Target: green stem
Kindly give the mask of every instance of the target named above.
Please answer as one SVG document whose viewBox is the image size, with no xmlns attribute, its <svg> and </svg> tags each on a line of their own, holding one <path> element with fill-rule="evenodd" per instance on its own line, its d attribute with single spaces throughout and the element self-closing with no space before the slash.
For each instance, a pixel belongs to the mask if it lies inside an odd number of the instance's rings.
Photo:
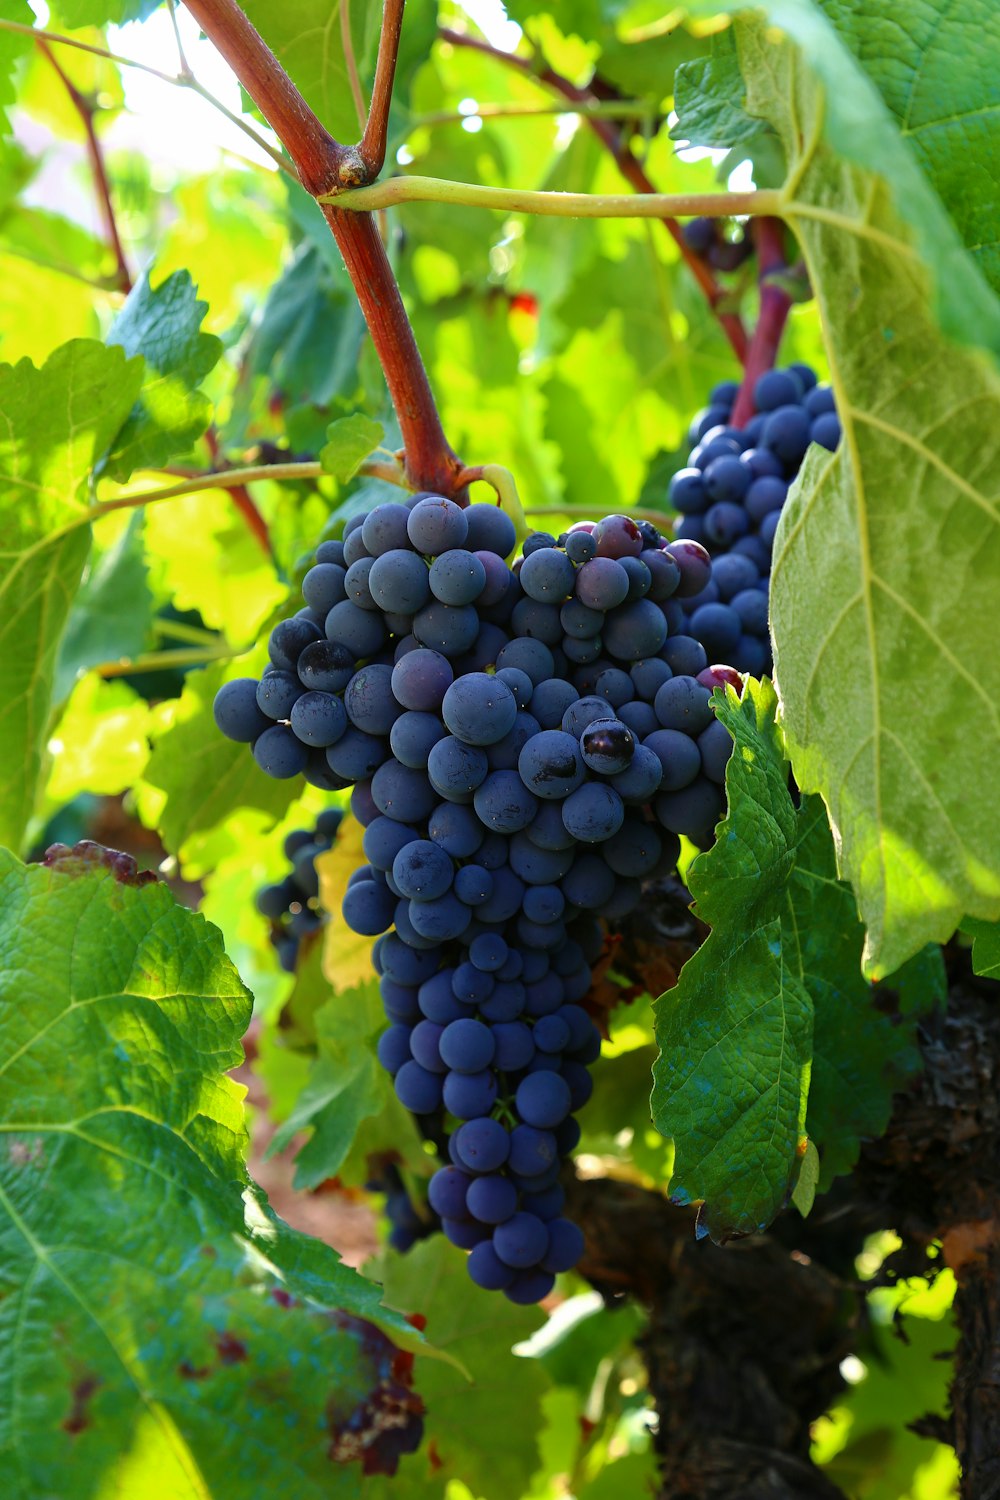
<svg viewBox="0 0 1000 1500">
<path fill-rule="evenodd" d="M 251 482 L 269 480 L 274 482 L 312 480 L 329 476 L 318 461 L 249 466 L 193 476 L 175 485 L 141 492 L 98 503 L 87 511 L 76 524 L 87 524 L 117 510 L 132 509 L 162 501 L 208 490 L 239 488 Z M 370 462 L 362 463 L 358 472 L 406 488 L 401 466 L 397 463 Z"/>
<path fill-rule="evenodd" d="M 496 188 L 482 185 L 414 175 L 391 178 L 370 187 L 319 196 L 317 201 L 355 212 L 369 212 L 408 202 L 432 202 L 514 212 L 577 218 L 662 218 L 666 216 L 690 216 L 779 215 L 782 195 L 774 190 L 754 190 L 743 193 L 688 194 L 594 194 Z"/>
<path fill-rule="evenodd" d="M 496 492 L 500 507 L 513 522 L 518 542 L 522 542 L 528 534 L 526 515 L 520 500 L 514 477 L 508 469 L 496 464 L 486 464 L 465 468 L 458 477 L 458 484 L 464 487 L 478 480 L 488 483 Z"/>
<path fill-rule="evenodd" d="M 175 639 L 192 645 L 204 647 L 218 643 L 218 636 L 216 632 L 190 625 L 177 621 L 156 618 L 153 622 L 153 631 L 156 636 L 163 639 Z"/>
<path fill-rule="evenodd" d="M 213 661 L 229 659 L 245 653 L 248 648 L 233 648 L 227 644 L 211 648 L 194 648 L 187 650 L 169 650 L 144 653 L 134 658 L 122 658 L 97 665 L 94 669 L 104 679 L 160 670 L 206 664 Z"/>
</svg>

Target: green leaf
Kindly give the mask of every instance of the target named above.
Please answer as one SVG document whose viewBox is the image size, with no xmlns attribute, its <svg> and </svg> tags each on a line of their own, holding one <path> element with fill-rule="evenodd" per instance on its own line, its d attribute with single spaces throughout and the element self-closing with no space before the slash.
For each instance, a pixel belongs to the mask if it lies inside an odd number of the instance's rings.
<svg viewBox="0 0 1000 1500">
<path fill-rule="evenodd" d="M 250 997 L 223 952 L 218 931 L 178 903 L 164 885 L 138 882 L 131 862 L 105 850 L 88 859 L 68 852 L 51 867 L 28 866 L 0 853 L 0 1057 L 5 1076 L 0 1153 L 0 1247 L 5 1268 L 5 1316 L 0 1328 L 4 1370 L 0 1451 L 8 1493 L 17 1500 L 44 1494 L 163 1493 L 169 1475 L 172 1493 L 251 1500 L 264 1485 L 317 1499 L 359 1493 L 359 1470 L 339 1461 L 334 1445 L 346 1427 L 373 1438 L 378 1430 L 378 1392 L 394 1352 L 353 1314 L 404 1326 L 378 1308 L 378 1290 L 321 1246 L 276 1221 L 249 1185 L 243 1160 L 246 1141 L 240 1090 L 224 1073 L 242 1059 L 239 1038 L 250 1018 Z"/>
<path fill-rule="evenodd" d="M 89 667 L 127 657 L 139 656 L 148 643 L 152 623 L 153 601 L 149 586 L 143 539 L 143 513 L 137 509 L 115 542 L 91 561 L 72 606 L 60 646 L 52 698 L 57 704 L 65 698 L 78 675 Z"/>
<path fill-rule="evenodd" d="M 688 882 L 702 918 L 713 926 L 708 939 L 682 969 L 678 985 L 656 1003 L 656 1036 L 661 1052 L 654 1066 L 653 1120 L 662 1133 L 674 1137 L 676 1157 L 671 1195 L 676 1202 L 703 1201 L 703 1220 L 716 1239 L 762 1229 L 775 1215 L 790 1191 L 798 1144 L 804 1132 L 814 1011 L 798 953 L 787 898 L 796 860 L 797 822 L 774 718 L 777 702 L 767 680 L 749 684 L 738 708 L 734 696 L 719 713 L 735 736 L 736 746 L 727 771 L 728 815 L 718 829 L 716 845 L 692 864 Z"/>
<path fill-rule="evenodd" d="M 426 1317 L 426 1337 L 433 1348 L 455 1357 L 460 1369 L 441 1360 L 418 1360 L 417 1385 L 427 1409 L 425 1446 L 419 1454 L 404 1459 L 394 1480 L 371 1483 L 365 1490 L 366 1500 L 410 1496 L 424 1500 L 442 1493 L 449 1481 L 458 1480 L 476 1495 L 495 1500 L 518 1500 L 529 1491 L 529 1478 L 538 1465 L 538 1438 L 542 1423 L 541 1399 L 550 1382 L 539 1361 L 513 1355 L 511 1347 L 525 1339 L 545 1320 L 538 1308 L 518 1308 L 497 1294 L 478 1289 L 466 1274 L 463 1255 L 439 1234 L 414 1246 L 405 1256 L 389 1253 L 377 1265 L 385 1302 L 402 1312 Z M 502 1442 L 484 1441 L 484 1434 L 503 1433 Z"/>
<path fill-rule="evenodd" d="M 703 1221 L 715 1238 L 764 1227 L 785 1201 L 798 1168 L 799 1145 L 807 1132 L 819 1148 L 824 1186 L 855 1162 L 861 1137 L 880 1133 L 889 1117 L 892 1095 L 918 1064 L 911 1023 L 896 1022 L 876 1009 L 860 968 L 863 934 L 850 888 L 837 880 L 833 845 L 822 804 L 815 797 L 792 803 L 773 687 L 749 680 L 742 699 L 717 696 L 716 711 L 736 741 L 726 776 L 729 810 L 712 849 L 695 860 L 688 877 L 700 916 L 712 926 L 710 937 L 683 969 L 677 987 L 656 1002 L 656 1036 L 662 1053 L 654 1066 L 653 1119 L 663 1134 L 673 1136 L 676 1155 L 671 1194 L 678 1201 L 704 1200 Z"/>
<path fill-rule="evenodd" d="M 251 0 L 243 7 L 320 120 L 337 140 L 347 143 L 359 140 L 362 127 L 354 101 L 343 35 L 344 19 L 348 18 L 349 42 L 366 95 L 377 51 L 381 7 L 366 0 L 348 7 L 344 0 L 292 0 L 277 8 L 268 0 Z"/>
<path fill-rule="evenodd" d="M 1000 244 L 995 195 L 997 80 L 1000 75 L 1000 14 L 990 0 L 968 0 L 958 9 L 945 0 L 926 0 L 907 15 L 907 25 L 901 26 L 892 6 L 873 7 L 868 0 L 818 0 L 823 9 L 898 121 L 900 132 L 953 219 L 971 256 L 995 290 L 1000 290 Z"/>
<path fill-rule="evenodd" d="M 988 923 L 969 917 L 962 924 L 962 931 L 973 938 L 972 961 L 974 972 L 985 977 L 1000 978 L 1000 924 Z"/>
<path fill-rule="evenodd" d="M 320 452 L 319 458 L 324 470 L 344 482 L 354 477 L 363 462 L 381 442 L 385 434 L 383 425 L 359 413 L 332 422 L 327 429 L 327 442 Z"/>
<path fill-rule="evenodd" d="M 148 269 L 136 284 L 108 334 L 108 344 L 121 345 L 128 354 L 145 356 L 146 373 L 138 403 L 117 435 L 104 471 L 109 477 L 123 482 L 137 468 L 152 468 L 185 451 L 204 433 L 211 419 L 212 404 L 197 386 L 218 361 L 223 347 L 219 339 L 200 330 L 208 305 L 198 300 L 188 272 L 175 272 L 153 290 Z"/>
<path fill-rule="evenodd" d="M 87 510 L 85 485 L 91 470 L 133 404 L 142 376 L 142 361 L 127 361 L 121 351 L 80 339 L 60 347 L 39 370 L 27 360 L 0 367 L 0 455 L 2 534 L 0 549 L 0 646 L 6 670 L 5 690 L 0 707 L 0 841 L 17 848 L 32 812 L 47 734 L 57 649 L 90 546 L 89 528 L 79 524 Z"/>
<path fill-rule="evenodd" d="M 249 746 L 226 740 L 216 728 L 211 705 L 222 682 L 240 673 L 227 664 L 190 674 L 167 729 L 156 738 L 144 780 L 165 795 L 158 825 L 166 849 L 180 856 L 182 863 L 197 862 L 200 843 L 239 808 L 258 809 L 275 821 L 301 789 L 299 778 L 279 781 L 264 775 L 254 762 Z"/>
<path fill-rule="evenodd" d="M 338 397 L 351 398 L 357 389 L 359 356 L 364 333 L 364 319 L 341 266 L 337 272 L 315 245 L 307 244 L 300 251 L 271 291 L 248 351 L 248 365 L 256 374 L 267 374 L 288 401 L 310 401 L 323 407 Z M 334 244 L 324 221 L 322 228 L 328 242 Z"/>
<path fill-rule="evenodd" d="M 322 976 L 322 948 L 315 943 L 296 979 L 328 997 L 313 1015 L 319 1055 L 293 1111 L 275 1133 L 268 1154 L 283 1150 L 302 1129 L 313 1131 L 296 1156 L 295 1188 L 308 1191 L 338 1173 L 349 1154 L 361 1122 L 381 1111 L 387 1091 L 387 1076 L 378 1063 L 373 1044 L 386 1022 L 376 979 L 372 978 L 366 985 L 339 991 L 330 998 L 330 987 Z"/>
<path fill-rule="evenodd" d="M 786 211 L 803 249 L 819 305 L 844 439 L 833 456 L 812 447 L 782 517 L 775 547 L 770 604 L 785 724 L 799 786 L 823 795 L 834 827 L 842 872 L 851 880 L 868 933 L 864 963 L 874 977 L 891 972 L 930 941 L 946 940 L 966 912 L 990 920 L 1000 917 L 1000 822 L 982 812 L 991 805 L 1000 740 L 1000 661 L 994 648 L 996 581 L 1000 573 L 1000 379 L 984 361 L 945 342 L 930 316 L 928 277 L 879 177 L 844 163 L 822 140 L 800 157 L 800 142 L 817 136 L 824 117 L 824 98 L 788 46 L 745 24 L 738 33 L 750 110 L 771 117 L 784 142 L 797 186 Z"/>
<path fill-rule="evenodd" d="M 767 0 L 761 7 L 767 19 L 739 17 L 734 28 L 749 114 L 769 122 L 781 138 L 789 168 L 787 197 L 807 212 L 828 210 L 835 205 L 800 176 L 802 167 L 827 169 L 835 156 L 846 177 L 855 169 L 880 178 L 879 217 L 888 212 L 896 221 L 895 239 L 901 227 L 930 272 L 926 296 L 935 306 L 941 327 L 953 338 L 1000 352 L 1000 305 L 972 258 L 966 254 L 955 226 L 878 91 L 820 7 L 819 0 Z M 717 14 L 717 0 L 695 0 L 687 7 L 696 15 Z M 796 58 L 773 32 L 778 26 L 800 50 Z M 866 197 L 853 203 L 853 216 L 859 216 Z M 749 9 L 735 4 L 733 11 Z"/>
</svg>

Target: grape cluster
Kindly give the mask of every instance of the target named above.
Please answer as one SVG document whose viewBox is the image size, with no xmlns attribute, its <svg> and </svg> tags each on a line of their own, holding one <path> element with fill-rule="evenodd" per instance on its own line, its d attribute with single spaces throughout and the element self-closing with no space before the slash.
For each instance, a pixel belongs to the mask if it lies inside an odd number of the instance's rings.
<svg viewBox="0 0 1000 1500">
<path fill-rule="evenodd" d="M 715 271 L 733 272 L 746 262 L 753 252 L 753 240 L 744 225 L 733 225 L 732 237 L 727 236 L 725 230 L 727 221 L 708 217 L 696 217 L 683 225 L 684 239 L 689 248 Z"/>
<path fill-rule="evenodd" d="M 674 871 L 682 833 L 704 841 L 720 815 L 730 738 L 710 707 L 711 688 L 740 678 L 730 667 L 710 667 L 702 644 L 681 632 L 684 599 L 698 596 L 710 579 L 711 559 L 697 542 L 664 540 L 653 526 L 615 514 L 560 535 L 533 534 L 512 566 L 515 527 L 499 508 L 418 495 L 408 504 L 386 504 L 349 524 L 342 542 L 323 542 L 303 583 L 304 609 L 273 629 L 264 677 L 225 684 L 215 702 L 216 723 L 229 737 L 251 743 L 257 764 L 279 777 L 303 772 L 320 785 L 353 786 L 350 805 L 362 826 L 366 864 L 351 875 L 342 906 L 347 926 L 377 940 L 372 954 L 389 1023 L 377 1049 L 402 1104 L 423 1121 L 446 1120 L 450 1161 L 431 1179 L 429 1201 L 449 1239 L 468 1251 L 472 1280 L 524 1304 L 542 1298 L 583 1251 L 580 1230 L 563 1217 L 559 1165 L 580 1137 L 573 1114 L 588 1101 L 601 1038 L 582 1005 L 604 940 L 599 918 L 619 919 L 638 905 L 644 880 Z"/>
<path fill-rule="evenodd" d="M 683 629 L 702 642 L 709 656 L 758 676 L 772 667 L 768 630 L 768 596 L 772 546 L 781 508 L 811 442 L 833 451 L 841 436 L 833 395 L 808 366 L 796 363 L 783 370 L 770 370 L 758 378 L 753 389 L 754 414 L 742 429 L 728 424 L 739 385 L 727 380 L 712 389 L 709 406 L 695 417 L 689 434 L 693 447 L 686 466 L 673 475 L 669 493 L 671 505 L 683 515 L 676 536 L 701 544 L 713 557 L 711 578 L 699 594 L 683 599 Z"/>
<path fill-rule="evenodd" d="M 343 815 L 338 807 L 320 812 L 314 830 L 294 829 L 284 839 L 283 851 L 292 868 L 280 882 L 262 887 L 256 898 L 257 910 L 270 921 L 270 939 L 282 968 L 289 972 L 295 971 L 301 939 L 318 930 L 328 918 L 319 904 L 319 883 L 315 865 L 315 856 L 332 848 Z"/>
</svg>

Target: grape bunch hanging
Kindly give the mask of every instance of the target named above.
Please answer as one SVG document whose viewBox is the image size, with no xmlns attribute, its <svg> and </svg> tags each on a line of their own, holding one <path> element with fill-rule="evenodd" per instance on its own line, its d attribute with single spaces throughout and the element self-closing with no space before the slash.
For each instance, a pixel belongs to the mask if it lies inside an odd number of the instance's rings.
<svg viewBox="0 0 1000 1500">
<path fill-rule="evenodd" d="M 643 880 L 675 870 L 681 833 L 705 840 L 720 813 L 729 737 L 710 709 L 711 688 L 738 675 L 712 667 L 696 638 L 670 632 L 670 606 L 701 591 L 710 579 L 711 559 L 697 542 L 664 540 L 654 527 L 617 515 L 576 527 L 563 537 L 534 534 L 513 566 L 514 525 L 499 508 L 418 495 L 407 504 L 386 504 L 348 525 L 343 541 L 323 542 L 303 583 L 304 608 L 272 630 L 264 676 L 227 683 L 215 699 L 216 723 L 229 737 L 249 743 L 260 769 L 281 778 L 300 774 L 329 791 L 350 786 L 368 863 L 353 874 L 344 898 L 343 917 L 355 931 L 378 938 L 373 955 L 388 1021 L 378 1049 L 403 1104 L 416 1115 L 447 1118 L 451 1161 L 430 1180 L 429 1199 L 449 1239 L 468 1251 L 471 1277 L 521 1303 L 541 1299 L 583 1251 L 580 1230 L 562 1216 L 561 1162 L 580 1138 L 573 1115 L 591 1095 L 589 1065 L 600 1053 L 599 1033 L 582 1005 L 604 940 L 599 918 L 621 918 L 639 903 Z M 292 857 L 309 864 L 306 845 Z"/>
</svg>

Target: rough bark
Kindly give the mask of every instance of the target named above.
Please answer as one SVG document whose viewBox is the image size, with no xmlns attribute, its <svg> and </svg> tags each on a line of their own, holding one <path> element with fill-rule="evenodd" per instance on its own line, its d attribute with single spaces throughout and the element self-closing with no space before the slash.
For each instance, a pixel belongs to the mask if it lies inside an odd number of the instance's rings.
<svg viewBox="0 0 1000 1500">
<path fill-rule="evenodd" d="M 929 1413 L 918 1429 L 930 1438 L 954 1444 L 963 1470 L 962 1500 L 998 1500 L 1000 1485 L 1000 986 L 973 978 L 964 954 L 952 951 L 948 1010 L 924 1023 L 920 1040 L 926 1068 L 908 1092 L 898 1096 L 886 1136 L 865 1145 L 857 1170 L 817 1204 L 806 1222 L 792 1208 L 780 1216 L 767 1235 L 719 1247 L 695 1238 L 693 1213 L 637 1186 L 601 1178 L 573 1184 L 571 1207 L 588 1235 L 582 1271 L 612 1304 L 629 1294 L 647 1306 L 650 1321 L 644 1344 L 651 1390 L 659 1415 L 660 1495 L 708 1500 L 784 1500 L 841 1495 L 809 1459 L 810 1428 L 844 1388 L 839 1363 L 861 1343 L 865 1327 L 865 1289 L 855 1278 L 853 1262 L 868 1233 L 893 1227 L 904 1243 L 883 1269 L 886 1277 L 933 1273 L 934 1264 L 951 1266 L 958 1281 L 955 1314 L 959 1333 L 949 1415 Z M 647 908 L 643 918 L 647 940 L 656 943 L 656 919 Z M 672 935 L 674 944 L 699 940 L 692 928 Z M 659 925 L 679 921 L 673 900 Z M 939 1241 L 940 1259 L 928 1261 L 927 1249 Z"/>
</svg>

